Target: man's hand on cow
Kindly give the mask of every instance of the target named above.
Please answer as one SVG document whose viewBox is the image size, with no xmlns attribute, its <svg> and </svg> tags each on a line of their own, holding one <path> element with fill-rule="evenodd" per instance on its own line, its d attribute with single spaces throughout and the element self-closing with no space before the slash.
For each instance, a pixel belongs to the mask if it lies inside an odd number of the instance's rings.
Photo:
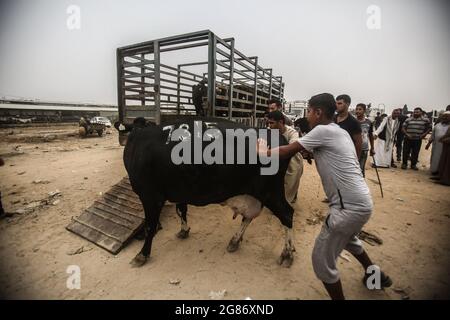
<svg viewBox="0 0 450 320">
<path fill-rule="evenodd" d="M 260 138 L 257 140 L 257 144 L 256 149 L 257 153 L 261 156 L 267 157 L 268 155 L 268 150 L 267 141 L 264 139 Z"/>
</svg>

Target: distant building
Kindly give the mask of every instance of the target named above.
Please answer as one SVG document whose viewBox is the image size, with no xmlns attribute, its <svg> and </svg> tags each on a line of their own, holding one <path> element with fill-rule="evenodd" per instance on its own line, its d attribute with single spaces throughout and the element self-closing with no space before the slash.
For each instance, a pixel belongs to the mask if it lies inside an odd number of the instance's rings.
<svg viewBox="0 0 450 320">
<path fill-rule="evenodd" d="M 302 118 L 306 117 L 307 113 L 308 100 L 295 100 L 295 101 L 285 102 L 284 107 L 285 112 L 292 114 L 293 114 L 298 118 Z"/>
<path fill-rule="evenodd" d="M 0 124 L 17 123 L 35 123 L 58 122 L 78 122 L 81 116 L 93 117 L 98 116 L 104 116 L 112 120 L 116 119 L 118 116 L 118 110 L 116 106 L 108 105 L 78 104 L 47 102 L 24 101 L 18 100 L 0 100 Z"/>
</svg>

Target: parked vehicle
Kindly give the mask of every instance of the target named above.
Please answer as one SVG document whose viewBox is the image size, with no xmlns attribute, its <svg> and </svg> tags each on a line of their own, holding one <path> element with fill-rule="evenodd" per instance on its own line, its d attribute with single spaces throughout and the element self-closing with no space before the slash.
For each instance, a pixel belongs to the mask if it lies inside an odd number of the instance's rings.
<svg viewBox="0 0 450 320">
<path fill-rule="evenodd" d="M 106 129 L 106 125 L 102 122 L 96 122 L 95 117 L 91 119 L 81 117 L 79 123 L 79 133 L 80 137 L 84 138 L 88 136 L 90 134 L 97 133 L 99 137 L 101 137 Z"/>
<path fill-rule="evenodd" d="M 112 125 L 110 120 L 106 117 L 96 116 L 98 117 L 93 117 L 91 120 L 91 122 L 98 123 L 104 123 L 107 128 L 111 128 Z"/>
</svg>

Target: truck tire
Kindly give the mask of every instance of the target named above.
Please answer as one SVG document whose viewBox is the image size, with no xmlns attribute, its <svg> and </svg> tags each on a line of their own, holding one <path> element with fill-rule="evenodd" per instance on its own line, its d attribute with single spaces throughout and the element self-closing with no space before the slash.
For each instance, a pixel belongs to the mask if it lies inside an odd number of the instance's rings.
<svg viewBox="0 0 450 320">
<path fill-rule="evenodd" d="M 101 137 L 102 137 L 103 133 L 103 132 L 102 128 L 101 130 L 97 130 L 98 136 Z"/>
</svg>

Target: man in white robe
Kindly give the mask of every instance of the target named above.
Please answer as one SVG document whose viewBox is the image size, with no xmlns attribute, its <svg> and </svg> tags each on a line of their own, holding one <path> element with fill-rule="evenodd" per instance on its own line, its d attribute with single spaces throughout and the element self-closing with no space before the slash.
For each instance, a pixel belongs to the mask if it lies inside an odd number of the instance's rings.
<svg viewBox="0 0 450 320">
<path fill-rule="evenodd" d="M 450 125 L 450 111 L 447 111 L 440 115 L 439 119 L 440 121 L 433 128 L 431 136 L 427 145 L 425 149 L 429 149 L 430 144 L 432 143 L 432 151 L 430 165 L 430 170 L 433 175 L 437 175 L 439 166 L 439 163 L 442 152 L 443 145 L 440 140 L 446 133 Z"/>
<path fill-rule="evenodd" d="M 285 175 L 285 196 L 287 201 L 291 204 L 295 204 L 298 197 L 298 193 L 300 181 L 303 171 L 303 158 L 300 153 L 296 153 L 291 159 Z M 280 130 L 281 134 L 285 137 L 288 143 L 295 143 L 299 140 L 299 135 L 297 131 L 292 127 L 285 124 L 284 115 L 279 111 L 272 111 L 267 116 L 269 129 L 276 129 Z"/>
<path fill-rule="evenodd" d="M 375 131 L 373 135 L 376 140 L 375 147 L 375 153 L 374 157 L 375 161 L 374 166 L 388 168 L 391 166 L 396 167 L 392 160 L 392 153 L 396 134 L 399 128 L 399 123 L 398 118 L 400 113 L 399 109 L 394 109 L 391 116 L 385 117 L 379 127 Z"/>
</svg>

